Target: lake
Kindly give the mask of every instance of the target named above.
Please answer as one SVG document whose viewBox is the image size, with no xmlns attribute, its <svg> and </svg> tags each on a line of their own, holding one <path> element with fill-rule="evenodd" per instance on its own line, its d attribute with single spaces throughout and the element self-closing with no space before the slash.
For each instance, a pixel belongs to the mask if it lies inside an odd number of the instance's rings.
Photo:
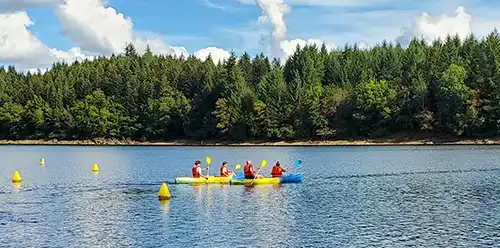
<svg viewBox="0 0 500 248">
<path fill-rule="evenodd" d="M 500 242 L 500 146 L 318 147 L 89 147 L 67 146 L 0 146 L 0 246 L 33 247 L 362 247 L 414 246 L 421 247 L 489 247 Z M 262 175 L 270 176 L 271 167 L 278 159 L 284 168 L 294 171 L 290 164 L 301 158 L 304 178 L 302 184 L 262 185 L 253 187 L 222 185 L 197 186 L 168 184 L 173 199 L 166 202 L 158 201 L 157 193 L 163 181 L 172 183 L 176 176 L 190 176 L 192 164 L 196 160 L 205 161 L 206 155 L 212 158 L 211 174 L 218 174 L 220 163 L 226 159 L 232 169 L 237 162 L 243 165 L 249 158 L 257 167 L 263 158 L 269 162 Z M 17 186 L 10 181 L 16 168 L 21 174 L 23 182 Z M 92 173 L 93 162 L 100 166 L 100 173 Z M 46 158 L 44 167 L 39 162 L 41 157 Z"/>
</svg>

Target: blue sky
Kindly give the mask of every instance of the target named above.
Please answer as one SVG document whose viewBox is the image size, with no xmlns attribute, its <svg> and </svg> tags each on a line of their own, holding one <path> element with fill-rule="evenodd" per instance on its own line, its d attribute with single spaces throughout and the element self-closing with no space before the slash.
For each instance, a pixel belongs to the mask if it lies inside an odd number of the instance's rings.
<svg viewBox="0 0 500 248">
<path fill-rule="evenodd" d="M 241 4 L 236 1 L 225 0 L 221 1 L 212 0 L 226 9 L 215 8 L 207 5 L 208 1 L 196 0 L 141 0 L 137 1 L 123 0 L 108 0 L 108 6 L 125 15 L 132 18 L 134 26 L 134 30 L 147 36 L 162 36 L 169 45 L 186 47 L 188 51 L 195 50 L 209 46 L 216 46 L 223 47 L 231 51 L 232 47 L 243 51 L 244 47 L 238 47 L 242 40 L 238 37 L 232 37 L 225 29 L 236 30 L 240 28 L 247 28 L 260 16 L 260 10 L 254 6 Z M 66 50 L 77 44 L 72 40 L 60 35 L 61 26 L 53 11 L 49 9 L 35 9 L 27 11 L 29 15 L 36 23 L 29 29 L 44 43 L 51 47 L 55 47 Z"/>
<path fill-rule="evenodd" d="M 91 58 L 98 54 L 108 55 L 122 51 L 124 42 L 131 42 L 143 50 L 147 43 L 154 48 L 152 52 L 170 54 L 193 54 L 202 59 L 209 53 L 217 53 L 219 59 L 224 59 L 231 50 L 239 54 L 245 51 L 254 54 L 262 52 L 285 59 L 297 44 L 314 43 L 326 43 L 329 48 L 341 47 L 346 43 L 358 43 L 364 46 L 374 45 L 384 39 L 389 41 L 402 40 L 406 37 L 421 36 L 429 40 L 456 33 L 463 37 L 469 33 L 483 36 L 500 25 L 500 2 L 489 0 L 423 0 L 419 1 L 401 0 L 229 0 L 21 0 L 0 0 L 0 28 L 4 34 L 5 42 L 0 44 L 0 63 L 13 64 L 21 68 L 49 67 L 55 60 L 73 61 L 77 59 Z"/>
</svg>

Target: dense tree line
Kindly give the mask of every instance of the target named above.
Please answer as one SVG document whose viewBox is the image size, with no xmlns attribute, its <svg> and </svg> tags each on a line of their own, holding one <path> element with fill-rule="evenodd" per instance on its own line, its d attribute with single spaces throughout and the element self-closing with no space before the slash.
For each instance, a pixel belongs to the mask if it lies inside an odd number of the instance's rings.
<svg viewBox="0 0 500 248">
<path fill-rule="evenodd" d="M 394 133 L 413 135 L 424 133 L 457 136 L 497 136 L 500 130 L 500 34 L 495 30 L 482 40 L 472 36 L 462 41 L 457 37 L 450 37 L 430 43 L 414 38 L 407 47 L 384 42 L 368 50 L 362 50 L 355 46 L 346 46 L 334 51 L 327 51 L 325 47 L 307 46 L 299 49 L 284 63 L 261 55 L 252 58 L 246 53 L 239 57 L 233 54 L 227 61 L 215 65 L 211 59 L 202 61 L 194 57 L 180 58 L 153 55 L 148 51 L 140 56 L 130 44 L 122 55 L 71 64 L 57 63 L 46 73 L 19 73 L 12 66 L 0 69 L 0 137 L 4 139 L 52 139 L 127 138 L 139 140 L 198 139 L 294 139 L 322 137 L 380 137 Z"/>
</svg>

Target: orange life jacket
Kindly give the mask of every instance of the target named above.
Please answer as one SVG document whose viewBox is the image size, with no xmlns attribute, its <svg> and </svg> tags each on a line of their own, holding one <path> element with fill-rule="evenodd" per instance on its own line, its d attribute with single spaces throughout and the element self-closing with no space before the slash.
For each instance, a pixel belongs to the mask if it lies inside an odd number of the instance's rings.
<svg viewBox="0 0 500 248">
<path fill-rule="evenodd" d="M 249 177 L 253 178 L 254 177 L 254 173 L 249 169 L 253 167 L 252 166 L 251 164 L 246 164 L 244 167 L 244 174 L 245 178 L 249 178 Z"/>
<path fill-rule="evenodd" d="M 220 169 L 220 173 L 221 177 L 227 177 L 229 176 L 229 172 L 226 166 L 222 165 Z"/>
<path fill-rule="evenodd" d="M 200 174 L 198 172 L 198 166 L 193 166 L 192 170 L 193 178 L 199 178 L 200 176 Z"/>
<path fill-rule="evenodd" d="M 283 172 L 282 168 L 278 166 L 274 166 L 272 170 L 272 173 L 271 174 L 273 178 L 276 177 L 282 177 L 282 170 Z"/>
</svg>

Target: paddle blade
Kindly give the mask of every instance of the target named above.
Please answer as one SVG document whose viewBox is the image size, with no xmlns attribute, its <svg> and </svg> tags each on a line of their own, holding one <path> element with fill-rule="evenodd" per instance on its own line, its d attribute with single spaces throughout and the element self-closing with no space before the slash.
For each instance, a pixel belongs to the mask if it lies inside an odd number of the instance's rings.
<svg viewBox="0 0 500 248">
<path fill-rule="evenodd" d="M 239 165 L 238 163 L 235 167 L 235 170 L 239 170 L 241 167 L 240 163 Z"/>
<path fill-rule="evenodd" d="M 206 157 L 206 161 L 208 165 L 209 164 L 210 166 L 211 162 L 211 157 Z"/>
<path fill-rule="evenodd" d="M 261 168 L 263 168 L 267 165 L 267 161 L 266 160 L 262 160 L 261 164 Z"/>
<path fill-rule="evenodd" d="M 302 161 L 300 160 L 298 160 L 294 162 L 293 166 L 297 167 L 298 166 L 302 164 Z"/>
</svg>

